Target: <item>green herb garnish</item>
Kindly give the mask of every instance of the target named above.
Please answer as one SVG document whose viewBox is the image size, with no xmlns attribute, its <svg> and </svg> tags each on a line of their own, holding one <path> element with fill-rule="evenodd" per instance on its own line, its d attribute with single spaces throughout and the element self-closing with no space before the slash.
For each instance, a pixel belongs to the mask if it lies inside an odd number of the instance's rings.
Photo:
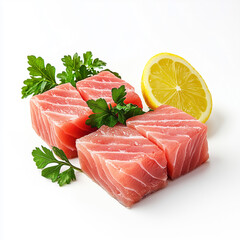
<svg viewBox="0 0 240 240">
<path fill-rule="evenodd" d="M 108 105 L 105 99 L 100 98 L 96 100 L 88 100 L 87 103 L 89 107 L 90 108 L 91 108 L 94 114 L 91 114 L 87 120 L 86 119 L 86 124 L 92 126 L 90 127 L 95 127 L 99 128 L 103 125 L 107 125 L 107 126 L 111 127 L 115 126 L 118 122 L 126 125 L 126 120 L 131 117 L 145 113 L 143 110 L 136 105 L 130 103 L 125 105 L 124 101 L 126 98 L 126 90 L 124 85 L 120 86 L 122 87 L 112 89 L 112 98 L 113 100 L 117 105 L 113 107 L 110 103 L 108 107 Z"/>
<path fill-rule="evenodd" d="M 55 80 L 55 67 L 54 67 L 48 63 L 45 67 L 44 60 L 40 57 L 36 58 L 35 56 L 28 56 L 28 62 L 29 66 L 28 69 L 30 77 L 30 78 L 22 82 L 26 85 L 22 88 L 22 98 L 26 98 L 28 96 L 33 94 L 34 95 L 45 92 L 46 91 L 56 86 L 57 84 Z"/>
<path fill-rule="evenodd" d="M 75 170 L 82 172 L 82 170 L 81 169 L 74 166 L 70 163 L 64 152 L 60 149 L 56 147 L 52 147 L 52 151 L 47 148 L 42 146 L 42 150 L 38 147 L 33 150 L 32 152 L 33 160 L 35 161 L 36 165 L 39 169 L 43 169 L 42 172 L 42 176 L 49 179 L 53 182 L 58 182 L 59 186 L 62 186 L 66 184 L 68 184 L 72 181 L 77 179 L 76 178 L 74 171 Z M 67 170 L 60 172 L 62 166 L 66 166 L 70 167 Z M 61 160 L 56 159 L 54 155 L 54 154 L 60 158 Z M 49 164 L 55 164 L 51 166 L 49 167 L 45 167 Z"/>
<path fill-rule="evenodd" d="M 60 73 L 57 74 L 57 78 L 60 80 L 59 84 L 56 80 L 55 76 L 56 68 L 49 63 L 45 66 L 43 58 L 39 57 L 32 56 L 28 56 L 28 62 L 29 66 L 28 69 L 30 78 L 24 81 L 24 85 L 22 88 L 22 98 L 25 98 L 30 95 L 35 95 L 40 94 L 58 85 L 66 83 L 71 83 L 75 88 L 77 82 L 86 78 L 97 74 L 102 71 L 109 71 L 118 77 L 121 78 L 119 74 L 108 69 L 104 69 L 106 63 L 98 58 L 93 59 L 92 51 L 88 51 L 84 53 L 82 58 L 76 53 L 71 57 L 70 55 L 66 55 L 61 59 L 66 69 Z"/>
</svg>

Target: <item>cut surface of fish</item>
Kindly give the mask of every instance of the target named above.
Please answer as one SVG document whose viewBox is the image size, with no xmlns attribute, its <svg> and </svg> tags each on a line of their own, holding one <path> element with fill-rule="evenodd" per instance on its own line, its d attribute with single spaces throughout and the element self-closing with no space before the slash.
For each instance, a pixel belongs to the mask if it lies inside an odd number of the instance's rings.
<svg viewBox="0 0 240 240">
<path fill-rule="evenodd" d="M 107 71 L 103 71 L 98 74 L 80 81 L 76 84 L 77 89 L 81 95 L 84 100 L 87 101 L 91 99 L 95 100 L 99 98 L 103 98 L 107 101 L 108 105 L 110 103 L 114 106 L 115 104 L 112 99 L 112 95 L 111 90 L 113 88 L 118 88 L 123 85 L 125 85 L 126 91 L 127 93 L 125 101 L 124 101 L 126 104 L 131 103 L 136 105 L 141 108 L 142 108 L 142 103 L 140 98 L 131 85 L 125 81 L 117 77 L 113 74 Z"/>
<path fill-rule="evenodd" d="M 166 167 L 167 163 L 164 152 L 158 148 L 158 147 L 135 130 L 120 124 L 112 128 L 110 127 L 104 126 L 92 133 L 77 140 L 76 142 L 81 168 L 91 179 L 97 183 L 112 196 L 125 206 L 130 207 L 135 203 L 142 199 L 146 195 L 165 187 L 167 183 L 167 171 Z"/>
<path fill-rule="evenodd" d="M 191 171 L 209 159 L 208 151 L 207 132 L 207 126 L 188 114 L 174 107 L 166 105 L 162 105 L 153 111 L 152 111 L 139 116 L 136 116 L 127 120 L 127 126 L 136 130 L 156 145 L 165 152 L 168 163 L 168 175 L 172 180 Z"/>
<path fill-rule="evenodd" d="M 30 101 L 30 106 L 32 125 L 37 134 L 50 146 L 55 146 L 63 150 L 68 158 L 72 158 L 77 157 L 77 154 L 75 142 L 77 138 L 81 137 L 95 130 L 85 124 L 85 122 L 88 117 L 92 112 L 88 107 L 86 103 L 82 98 L 77 90 L 70 83 L 66 83 L 58 86 L 50 90 L 38 95 L 32 97 Z"/>
</svg>

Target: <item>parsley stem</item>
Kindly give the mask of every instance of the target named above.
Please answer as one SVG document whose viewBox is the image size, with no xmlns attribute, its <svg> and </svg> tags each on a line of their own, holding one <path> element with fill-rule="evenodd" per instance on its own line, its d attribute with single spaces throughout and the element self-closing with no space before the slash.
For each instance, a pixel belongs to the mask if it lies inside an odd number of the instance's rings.
<svg viewBox="0 0 240 240">
<path fill-rule="evenodd" d="M 80 172 L 83 172 L 81 169 L 73 165 L 69 162 L 69 160 L 65 162 L 60 161 L 58 160 L 53 161 L 59 164 L 64 165 L 71 167 L 76 170 Z"/>
<path fill-rule="evenodd" d="M 71 164 L 69 161 L 65 163 L 65 162 L 58 161 L 59 163 L 60 164 L 61 164 L 71 167 L 76 170 L 82 172 L 83 172 L 81 169 Z"/>
<path fill-rule="evenodd" d="M 74 169 L 80 172 L 83 172 L 81 169 L 75 166 L 70 163 L 68 165 Z"/>
</svg>

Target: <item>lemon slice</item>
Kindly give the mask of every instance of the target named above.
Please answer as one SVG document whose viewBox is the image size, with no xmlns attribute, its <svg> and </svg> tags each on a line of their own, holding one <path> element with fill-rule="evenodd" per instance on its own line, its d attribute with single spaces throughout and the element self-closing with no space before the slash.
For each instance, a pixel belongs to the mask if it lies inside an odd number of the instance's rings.
<svg viewBox="0 0 240 240">
<path fill-rule="evenodd" d="M 176 55 L 168 53 L 160 53 L 151 58 L 146 65 L 143 72 L 141 85 L 143 96 L 147 104 L 150 108 L 154 109 L 163 104 L 171 105 L 191 115 L 202 122 L 206 122 L 210 115 L 212 108 L 212 98 L 208 88 L 205 82 L 199 73 L 184 59 Z"/>
</svg>

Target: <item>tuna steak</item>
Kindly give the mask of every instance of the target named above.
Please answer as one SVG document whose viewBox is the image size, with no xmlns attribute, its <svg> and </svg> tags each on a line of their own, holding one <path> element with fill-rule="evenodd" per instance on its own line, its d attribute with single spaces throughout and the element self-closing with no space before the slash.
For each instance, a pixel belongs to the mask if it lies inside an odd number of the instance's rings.
<svg viewBox="0 0 240 240">
<path fill-rule="evenodd" d="M 77 90 L 69 83 L 60 85 L 50 90 L 38 95 L 32 97 L 30 101 L 30 106 L 32 123 L 33 127 L 36 132 L 47 144 L 51 146 L 55 146 L 63 150 L 69 159 L 70 158 L 77 157 L 77 153 L 75 143 L 76 139 L 85 135 L 95 130 L 85 124 L 85 122 L 88 117 L 92 112 L 88 107 L 86 103 L 82 98 Z"/>
<path fill-rule="evenodd" d="M 112 128 L 111 127 L 103 126 L 98 130 L 77 140 L 76 144 L 81 167 L 84 172 L 93 180 L 106 190 L 111 195 L 124 205 L 128 207 L 142 199 L 146 195 L 166 186 L 167 182 L 166 159 L 164 153 L 154 144 L 140 134 L 135 130 L 119 124 Z"/>
<path fill-rule="evenodd" d="M 165 152 L 168 163 L 168 175 L 172 180 L 194 169 L 209 159 L 207 137 L 207 129 L 206 125 L 200 122 L 188 114 L 170 106 L 162 105 L 155 110 L 142 115 L 131 118 L 127 120 L 127 126 L 136 130 L 158 146 Z"/>
<path fill-rule="evenodd" d="M 126 104 L 131 103 L 137 105 L 138 105 L 138 107 L 142 108 L 142 103 L 140 98 L 137 93 L 135 93 L 134 87 L 133 87 L 128 83 L 121 79 L 116 77 L 115 75 L 107 71 L 103 71 L 96 75 L 77 82 L 76 87 L 79 92 L 84 100 L 87 101 L 91 99 L 95 100 L 99 98 L 104 98 L 107 102 L 108 103 L 112 103 L 110 104 L 115 105 L 112 99 L 112 95 L 111 90 L 113 88 L 118 88 L 122 85 L 125 85 L 126 91 L 127 93 L 125 101 L 124 101 Z"/>
</svg>

